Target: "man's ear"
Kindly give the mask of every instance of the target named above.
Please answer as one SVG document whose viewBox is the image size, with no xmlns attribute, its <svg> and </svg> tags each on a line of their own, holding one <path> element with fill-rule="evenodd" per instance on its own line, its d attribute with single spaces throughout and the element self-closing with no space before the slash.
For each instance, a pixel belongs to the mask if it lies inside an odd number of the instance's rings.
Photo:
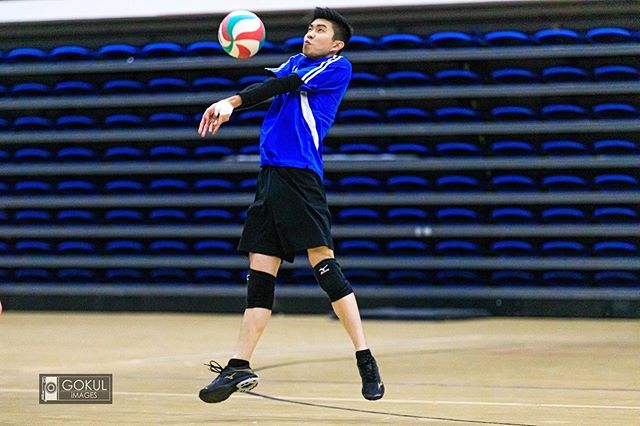
<svg viewBox="0 0 640 426">
<path fill-rule="evenodd" d="M 333 41 L 332 50 L 335 50 L 333 51 L 337 52 L 341 50 L 345 47 L 345 43 L 343 41 L 339 40 L 335 40 Z"/>
</svg>

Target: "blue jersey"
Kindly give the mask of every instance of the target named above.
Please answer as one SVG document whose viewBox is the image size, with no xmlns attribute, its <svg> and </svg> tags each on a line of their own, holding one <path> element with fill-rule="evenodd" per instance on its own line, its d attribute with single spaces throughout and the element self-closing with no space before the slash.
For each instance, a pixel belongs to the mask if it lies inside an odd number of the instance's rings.
<svg viewBox="0 0 640 426">
<path fill-rule="evenodd" d="M 265 118 L 261 128 L 260 141 L 261 165 L 282 166 L 311 169 L 322 178 L 323 174 L 322 154 L 323 140 L 334 121 L 340 103 L 347 89 L 351 76 L 352 68 L 350 62 L 344 57 L 335 55 L 331 57 L 311 59 L 301 53 L 291 57 L 278 68 L 267 68 L 267 71 L 279 78 L 294 73 L 299 75 L 303 83 L 297 90 L 275 96 Z"/>
</svg>

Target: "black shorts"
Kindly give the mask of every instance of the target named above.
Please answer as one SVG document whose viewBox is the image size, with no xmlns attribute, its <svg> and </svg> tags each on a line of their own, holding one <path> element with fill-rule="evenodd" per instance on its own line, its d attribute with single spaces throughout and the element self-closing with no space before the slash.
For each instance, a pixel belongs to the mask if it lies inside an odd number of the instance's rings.
<svg viewBox="0 0 640 426">
<path fill-rule="evenodd" d="M 314 247 L 325 246 L 334 249 L 330 231 L 331 219 L 322 180 L 316 173 L 308 169 L 288 167 L 263 166 L 258 176 L 256 198 L 249 208 L 246 221 L 238 247 L 239 251 L 246 253 L 252 252 L 278 257 L 288 262 L 294 262 L 295 253 Z"/>
</svg>

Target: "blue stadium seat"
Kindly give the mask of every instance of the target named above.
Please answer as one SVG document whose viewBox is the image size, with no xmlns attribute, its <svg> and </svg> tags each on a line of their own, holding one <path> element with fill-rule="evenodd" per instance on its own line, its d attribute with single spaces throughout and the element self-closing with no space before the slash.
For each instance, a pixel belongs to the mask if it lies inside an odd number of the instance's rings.
<svg viewBox="0 0 640 426">
<path fill-rule="evenodd" d="M 429 113 L 421 108 L 405 107 L 389 108 L 385 113 L 385 118 L 387 122 L 394 123 L 412 123 L 428 121 L 429 119 Z"/>
<path fill-rule="evenodd" d="M 356 286 L 363 285 L 372 285 L 379 286 L 383 283 L 383 279 L 381 275 L 378 271 L 369 269 L 358 269 L 353 268 L 347 269 L 344 273 L 349 282 Z"/>
<path fill-rule="evenodd" d="M 605 82 L 616 81 L 634 81 L 640 79 L 640 71 L 635 67 L 627 65 L 605 65 L 594 68 L 593 73 L 596 80 Z"/>
<path fill-rule="evenodd" d="M 217 223 L 222 224 L 235 222 L 234 215 L 230 211 L 218 208 L 208 208 L 206 209 L 202 209 L 196 210 L 193 214 L 193 218 L 196 222 L 201 223 Z"/>
<path fill-rule="evenodd" d="M 605 173 L 594 177 L 594 184 L 598 190 L 636 190 L 639 186 L 638 178 L 632 175 L 615 173 Z"/>
<path fill-rule="evenodd" d="M 426 44 L 421 37 L 414 34 L 389 34 L 383 36 L 379 38 L 378 42 L 379 46 L 383 49 L 393 50 L 398 49 L 414 49 L 425 48 Z"/>
<path fill-rule="evenodd" d="M 125 59 L 138 57 L 140 53 L 137 47 L 128 44 L 118 43 L 109 44 L 102 46 L 97 50 L 96 55 L 99 59 Z"/>
<path fill-rule="evenodd" d="M 25 97 L 46 96 L 50 96 L 50 88 L 45 84 L 37 82 L 25 82 L 21 83 L 17 83 L 12 86 L 9 93 L 11 96 L 18 97 Z"/>
<path fill-rule="evenodd" d="M 498 156 L 526 156 L 535 155 L 536 151 L 532 144 L 524 141 L 510 140 L 505 141 L 498 141 L 491 144 L 490 150 L 493 155 Z"/>
<path fill-rule="evenodd" d="M 126 129 L 139 128 L 144 125 L 144 119 L 136 115 L 132 114 L 112 114 L 105 117 L 104 122 L 104 127 L 108 129 Z"/>
<path fill-rule="evenodd" d="M 513 30 L 499 30 L 487 32 L 483 37 L 484 41 L 487 45 L 495 47 L 512 46 L 529 46 L 534 44 L 534 41 L 526 34 L 522 32 Z"/>
<path fill-rule="evenodd" d="M 235 86 L 235 82 L 227 78 L 221 77 L 201 77 L 194 80 L 191 84 L 193 91 L 197 92 L 216 91 L 222 91 L 231 90 Z"/>
<path fill-rule="evenodd" d="M 586 82 L 590 80 L 588 72 L 584 69 L 573 66 L 553 66 L 542 69 L 542 77 L 545 82 L 550 83 L 577 82 Z"/>
<path fill-rule="evenodd" d="M 368 143 L 344 143 L 339 145 L 338 150 L 340 154 L 354 155 L 361 154 L 368 154 L 372 155 L 379 154 L 381 150 L 379 146 L 374 144 Z"/>
<path fill-rule="evenodd" d="M 15 63 L 36 62 L 43 61 L 47 59 L 47 54 L 43 50 L 36 48 L 30 48 L 17 48 L 13 49 L 7 53 L 5 60 L 9 63 Z"/>
<path fill-rule="evenodd" d="M 349 83 L 349 87 L 353 88 L 374 87 L 379 87 L 383 85 L 384 81 L 382 78 L 375 74 L 367 72 L 354 72 L 351 79 Z"/>
<path fill-rule="evenodd" d="M 181 113 L 163 112 L 164 113 L 157 113 L 151 114 L 148 118 L 148 123 L 150 127 L 157 128 L 182 127 L 187 126 L 191 124 L 190 118 L 186 115 Z"/>
<path fill-rule="evenodd" d="M 47 195 L 51 193 L 52 187 L 50 183 L 44 181 L 36 180 L 26 180 L 22 181 L 17 181 L 14 185 L 14 193 L 19 196 L 43 195 Z"/>
<path fill-rule="evenodd" d="M 197 57 L 223 55 L 224 54 L 224 50 L 221 45 L 217 42 L 211 41 L 198 41 L 189 44 L 185 48 L 185 53 L 189 56 Z"/>
<path fill-rule="evenodd" d="M 171 178 L 160 178 L 156 179 L 152 179 L 149 184 L 149 190 L 154 193 L 183 193 L 189 191 L 189 183 L 183 179 Z"/>
<path fill-rule="evenodd" d="M 577 141 L 571 140 L 552 140 L 550 141 L 546 141 L 542 143 L 542 152 L 547 155 L 555 156 L 574 155 L 588 155 L 588 150 L 583 143 Z"/>
<path fill-rule="evenodd" d="M 441 191 L 476 191 L 480 189 L 480 182 L 475 178 L 470 176 L 458 175 L 448 175 L 436 178 L 436 188 Z"/>
<path fill-rule="evenodd" d="M 71 282 L 75 283 L 88 282 L 95 282 L 96 278 L 96 274 L 93 270 L 86 268 L 64 268 L 56 270 L 56 278 L 62 282 Z"/>
<path fill-rule="evenodd" d="M 9 187 L 6 183 L 2 182 L 0 182 L 0 194 L 6 194 L 10 192 Z"/>
<path fill-rule="evenodd" d="M 479 147 L 475 143 L 460 141 L 461 142 L 454 141 L 452 142 L 440 142 L 436 144 L 435 149 L 435 154 L 442 157 L 476 157 L 482 154 Z"/>
<path fill-rule="evenodd" d="M 637 273 L 629 271 L 599 271 L 594 274 L 594 283 L 598 286 L 636 286 L 640 285 L 640 278 Z"/>
<path fill-rule="evenodd" d="M 256 191 L 257 185 L 257 179 L 255 178 L 248 178 L 240 181 L 238 185 L 238 189 L 241 191 L 254 193 Z"/>
<path fill-rule="evenodd" d="M 52 278 L 52 274 L 51 271 L 43 268 L 17 268 L 14 272 L 14 280 L 21 282 L 44 282 L 42 283 L 50 282 Z"/>
<path fill-rule="evenodd" d="M 52 155 L 50 151 L 46 149 L 42 148 L 21 148 L 14 151 L 13 157 L 14 161 L 19 163 L 32 162 L 47 162 L 51 160 Z"/>
<path fill-rule="evenodd" d="M 483 281 L 477 273 L 473 271 L 455 269 L 457 270 L 441 270 L 436 272 L 435 279 L 437 284 L 443 286 L 475 286 L 482 285 Z"/>
<path fill-rule="evenodd" d="M 387 282 L 391 285 L 396 286 L 412 286 L 429 284 L 432 280 L 430 276 L 427 272 L 419 270 L 392 270 L 387 273 L 386 278 Z"/>
<path fill-rule="evenodd" d="M 431 84 L 431 78 L 426 74 L 422 72 L 416 71 L 397 71 L 388 73 L 385 77 L 386 84 L 389 86 L 400 87 L 423 86 Z"/>
<path fill-rule="evenodd" d="M 106 150 L 104 154 L 104 159 L 108 161 L 141 161 L 144 157 L 144 153 L 141 149 L 133 147 L 123 146 L 118 146 L 114 147 L 111 147 Z"/>
<path fill-rule="evenodd" d="M 174 93 L 187 92 L 190 88 L 189 84 L 186 80 L 178 78 L 161 77 L 157 77 L 152 79 L 147 82 L 147 88 L 149 92 L 154 93 Z"/>
<path fill-rule="evenodd" d="M 8 120 L 0 118 L 0 132 L 9 130 L 9 129 L 11 126 Z"/>
<path fill-rule="evenodd" d="M 622 103 L 604 103 L 593 106 L 593 115 L 600 119 L 636 119 L 640 117 L 640 110 L 634 105 Z"/>
<path fill-rule="evenodd" d="M 243 88 L 250 85 L 257 83 L 261 83 L 265 81 L 267 77 L 265 74 L 255 74 L 251 75 L 245 75 L 238 79 L 237 85 L 239 88 Z"/>
<path fill-rule="evenodd" d="M 636 242 L 626 241 L 598 241 L 594 243 L 593 248 L 594 255 L 599 256 L 607 256 L 616 257 L 621 256 L 638 257 L 638 245 Z"/>
<path fill-rule="evenodd" d="M 550 28 L 537 31 L 533 36 L 533 38 L 538 44 L 545 45 L 571 45 L 584 43 L 584 40 L 577 31 L 564 28 Z"/>
<path fill-rule="evenodd" d="M 194 273 L 194 278 L 196 282 L 201 283 L 210 283 L 215 284 L 219 283 L 226 284 L 232 283 L 234 280 L 232 272 L 228 270 L 207 268 L 205 269 L 196 269 Z"/>
<path fill-rule="evenodd" d="M 303 268 L 299 269 L 295 269 L 291 272 L 290 277 L 290 283 L 297 285 L 312 285 L 316 286 L 318 285 L 315 279 L 313 272 L 310 268 Z"/>
<path fill-rule="evenodd" d="M 148 249 L 151 254 L 170 255 L 175 255 L 186 254 L 189 250 L 188 246 L 185 242 L 177 240 L 154 240 L 149 243 Z"/>
<path fill-rule="evenodd" d="M 140 282 L 144 280 L 144 275 L 142 271 L 138 269 L 128 268 L 110 268 L 105 271 L 105 281 L 109 283 L 135 283 Z"/>
<path fill-rule="evenodd" d="M 392 255 L 397 256 L 403 255 L 410 256 L 424 256 L 427 252 L 429 250 L 429 246 L 424 241 L 416 240 L 390 240 L 386 245 L 386 252 Z"/>
<path fill-rule="evenodd" d="M 380 254 L 382 250 L 380 244 L 376 242 L 371 240 L 361 239 L 344 239 L 346 240 L 339 241 L 337 245 L 337 251 L 344 255 L 351 256 L 376 255 Z"/>
<path fill-rule="evenodd" d="M 50 213 L 44 210 L 35 210 L 30 209 L 26 210 L 19 210 L 14 213 L 14 222 L 19 225 L 40 224 L 47 224 L 51 221 L 51 217 Z"/>
<path fill-rule="evenodd" d="M 360 124 L 364 123 L 367 124 L 377 124 L 382 123 L 384 119 L 382 115 L 376 111 L 370 109 L 360 108 L 346 108 L 338 111 L 336 122 L 343 124 Z"/>
<path fill-rule="evenodd" d="M 187 214 L 183 210 L 179 209 L 171 208 L 158 208 L 156 209 L 152 209 L 148 214 L 148 219 L 151 223 L 158 224 L 175 224 L 186 223 L 188 220 Z"/>
<path fill-rule="evenodd" d="M 202 179 L 196 180 L 193 186 L 195 191 L 201 193 L 218 193 L 231 192 L 235 190 L 235 184 L 229 180 L 225 179 L 208 179 Z"/>
<path fill-rule="evenodd" d="M 429 156 L 430 150 L 425 145 L 417 143 L 392 143 L 387 148 L 387 152 L 391 154 L 400 155 L 413 155 L 423 157 Z"/>
<path fill-rule="evenodd" d="M 353 35 L 348 43 L 348 47 L 349 51 L 364 51 L 373 50 L 377 48 L 377 44 L 374 39 L 368 36 L 362 35 Z"/>
<path fill-rule="evenodd" d="M 457 207 L 448 207 L 446 208 L 441 208 L 437 209 L 435 217 L 438 222 L 444 224 L 474 224 L 479 222 L 479 216 L 477 212 L 469 208 Z"/>
<path fill-rule="evenodd" d="M 440 85 L 477 85 L 483 83 L 483 78 L 478 74 L 470 70 L 458 69 L 440 70 L 434 74 L 435 82 Z"/>
<path fill-rule="evenodd" d="M 103 85 L 101 89 L 101 94 L 140 94 L 145 92 L 145 85 L 137 80 L 125 79 L 117 79 L 113 80 L 106 81 Z"/>
<path fill-rule="evenodd" d="M 120 224 L 131 224 L 142 223 L 144 220 L 144 216 L 140 211 L 133 209 L 110 209 L 105 212 L 104 218 L 107 223 Z"/>
<path fill-rule="evenodd" d="M 476 256 L 480 254 L 479 248 L 477 244 L 471 241 L 463 240 L 443 240 L 436 243 L 435 248 L 435 253 L 441 256 Z"/>
<path fill-rule="evenodd" d="M 588 30 L 585 35 L 586 39 L 594 43 L 629 43 L 635 41 L 632 32 L 626 28 L 616 27 L 599 27 Z"/>
<path fill-rule="evenodd" d="M 509 105 L 505 106 L 494 107 L 490 110 L 490 114 L 493 119 L 499 121 L 514 121 L 533 120 L 537 118 L 537 114 L 530 108 L 525 106 Z"/>
<path fill-rule="evenodd" d="M 0 97 L 3 97 L 7 95 L 7 90 L 5 85 L 1 84 L 0 85 Z"/>
<path fill-rule="evenodd" d="M 564 240 L 554 240 L 552 241 L 547 241 L 543 242 L 541 249 L 541 254 L 544 256 L 582 256 L 586 254 L 584 244 L 576 241 Z"/>
<path fill-rule="evenodd" d="M 420 176 L 406 175 L 401 175 L 399 176 L 393 176 L 387 179 L 386 186 L 389 191 L 398 192 L 416 192 L 425 191 L 429 189 L 430 185 L 429 180 Z"/>
<path fill-rule="evenodd" d="M 336 222 L 340 223 L 353 224 L 377 224 L 381 222 L 380 214 L 377 210 L 369 208 L 346 208 L 338 211 L 336 218 Z"/>
<path fill-rule="evenodd" d="M 149 151 L 149 159 L 157 161 L 183 161 L 189 158 L 189 150 L 183 147 L 179 146 L 170 146 L 163 145 L 152 147 Z"/>
<path fill-rule="evenodd" d="M 528 209 L 516 207 L 502 207 L 500 208 L 496 208 L 491 211 L 491 217 L 492 221 L 498 224 L 530 224 L 535 222 L 535 214 Z"/>
<path fill-rule="evenodd" d="M 250 110 L 241 112 L 235 117 L 240 124 L 245 125 L 252 125 L 257 126 L 262 124 L 266 115 L 266 111 L 262 110 Z"/>
<path fill-rule="evenodd" d="M 528 271 L 514 270 L 498 270 L 491 273 L 491 281 L 494 285 L 501 286 L 531 286 L 537 284 L 534 273 Z"/>
<path fill-rule="evenodd" d="M 95 244 L 91 242 L 87 241 L 62 241 L 57 244 L 56 248 L 56 252 L 60 254 L 66 254 L 70 255 L 74 254 L 83 255 L 90 255 L 95 254 L 96 250 Z"/>
<path fill-rule="evenodd" d="M 55 126 L 57 130 L 87 130 L 94 129 L 97 125 L 96 120 L 91 117 L 84 115 L 65 115 L 57 118 Z"/>
<path fill-rule="evenodd" d="M 230 255 L 235 253 L 236 246 L 228 241 L 207 239 L 208 240 L 200 240 L 195 243 L 193 247 L 196 254 L 223 255 Z"/>
<path fill-rule="evenodd" d="M 561 224 L 586 223 L 586 214 L 581 210 L 576 208 L 560 207 L 555 207 L 542 210 L 541 215 L 542 220 L 544 223 L 555 224 Z"/>
<path fill-rule="evenodd" d="M 95 223 L 96 219 L 94 213 L 88 210 L 80 209 L 64 209 L 56 212 L 56 221 L 61 224 L 70 225 L 75 225 L 90 224 Z"/>
<path fill-rule="evenodd" d="M 144 245 L 140 241 L 128 240 L 110 240 L 105 243 L 104 249 L 107 254 L 141 254 L 144 250 Z"/>
<path fill-rule="evenodd" d="M 10 153 L 3 149 L 0 149 L 0 163 L 8 162 L 10 159 Z"/>
<path fill-rule="evenodd" d="M 435 48 L 461 48 L 465 47 L 470 48 L 478 46 L 479 42 L 476 38 L 466 33 L 457 31 L 442 31 L 431 34 L 427 39 L 427 44 Z"/>
<path fill-rule="evenodd" d="M 505 174 L 503 175 L 493 176 L 491 180 L 491 185 L 494 190 L 506 192 L 512 191 L 531 191 L 536 189 L 536 185 L 534 181 L 530 176 L 515 174 Z"/>
<path fill-rule="evenodd" d="M 196 160 L 218 160 L 230 155 L 234 153 L 233 149 L 225 146 L 217 145 L 203 145 L 205 146 L 200 146 L 194 149 L 193 156 Z"/>
<path fill-rule="evenodd" d="M 68 61 L 87 60 L 94 59 L 95 57 L 94 53 L 86 47 L 75 45 L 66 45 L 64 46 L 59 46 L 49 51 L 48 56 L 49 59 L 55 61 Z"/>
<path fill-rule="evenodd" d="M 491 246 L 491 251 L 494 255 L 499 256 L 533 256 L 535 253 L 535 249 L 532 243 L 528 241 L 518 240 L 500 240 L 492 243 Z"/>
<path fill-rule="evenodd" d="M 40 240 L 17 240 L 14 249 L 17 255 L 21 255 L 30 254 L 34 255 L 43 254 L 49 254 L 51 251 L 51 245 L 49 242 Z"/>
<path fill-rule="evenodd" d="M 386 214 L 386 220 L 391 223 L 396 224 L 422 224 L 428 221 L 429 217 L 428 213 L 423 209 L 417 208 L 401 207 L 390 209 Z"/>
<path fill-rule="evenodd" d="M 595 153 L 601 155 L 631 155 L 640 153 L 640 146 L 636 143 L 630 140 L 622 139 L 607 139 L 595 141 L 593 145 Z"/>
<path fill-rule="evenodd" d="M 588 279 L 585 273 L 577 271 L 563 270 L 557 270 L 555 271 L 545 271 L 542 275 L 542 280 L 544 285 L 553 287 L 558 286 L 583 286 L 588 285 Z"/>
<path fill-rule="evenodd" d="M 623 207 L 608 206 L 606 207 L 599 207 L 594 209 L 592 216 L 595 221 L 599 223 L 637 223 L 640 219 L 637 211 L 631 208 Z"/>
<path fill-rule="evenodd" d="M 503 69 L 498 69 L 491 72 L 491 80 L 497 84 L 531 84 L 540 82 L 540 78 L 537 74 L 530 70 L 519 68 L 501 68 Z"/>
<path fill-rule="evenodd" d="M 171 42 L 154 42 L 146 44 L 141 50 L 141 53 L 143 57 L 150 58 L 171 58 L 183 56 L 184 50 L 179 44 Z"/>
<path fill-rule="evenodd" d="M 341 191 L 348 192 L 381 191 L 381 183 L 379 179 L 373 177 L 365 176 L 350 176 L 339 179 L 338 183 L 338 187 Z"/>
<path fill-rule="evenodd" d="M 56 192 L 60 194 L 71 195 L 79 195 L 96 194 L 96 186 L 92 182 L 82 179 L 73 179 L 71 180 L 66 180 L 58 182 L 56 186 Z"/>
<path fill-rule="evenodd" d="M 283 46 L 286 50 L 288 52 L 292 52 L 297 53 L 301 52 L 304 39 L 304 38 L 300 36 L 295 36 L 297 37 L 292 37 L 287 39 L 283 42 Z"/>
<path fill-rule="evenodd" d="M 261 53 L 264 54 L 280 54 L 285 52 L 284 48 L 281 45 L 265 40 L 262 45 L 260 49 Z"/>
<path fill-rule="evenodd" d="M 589 114 L 587 110 L 579 105 L 567 104 L 552 104 L 543 106 L 541 110 L 541 118 L 548 120 L 570 120 L 585 119 L 589 118 Z"/>
<path fill-rule="evenodd" d="M 541 183 L 543 188 L 549 191 L 570 191 L 585 190 L 589 189 L 589 185 L 586 179 L 580 176 L 565 174 L 553 175 L 543 177 Z"/>
<path fill-rule="evenodd" d="M 131 180 L 125 179 L 115 179 L 117 180 L 110 181 L 106 183 L 104 189 L 106 193 L 111 194 L 135 194 L 142 193 L 145 189 L 144 184 L 138 181 Z"/>
<path fill-rule="evenodd" d="M 185 269 L 179 268 L 151 268 L 149 272 L 149 277 L 152 282 L 159 283 L 180 283 L 188 281 L 189 277 L 188 273 Z"/>
<path fill-rule="evenodd" d="M 86 81 L 70 80 L 65 81 L 61 81 L 55 84 L 53 91 L 54 94 L 62 96 L 70 96 L 91 95 L 95 93 L 96 89 L 94 85 Z"/>
<path fill-rule="evenodd" d="M 471 108 L 463 107 L 443 107 L 437 108 L 434 112 L 434 117 L 436 121 L 443 122 L 474 122 L 481 121 L 482 117 L 480 113 L 475 110 Z"/>
</svg>

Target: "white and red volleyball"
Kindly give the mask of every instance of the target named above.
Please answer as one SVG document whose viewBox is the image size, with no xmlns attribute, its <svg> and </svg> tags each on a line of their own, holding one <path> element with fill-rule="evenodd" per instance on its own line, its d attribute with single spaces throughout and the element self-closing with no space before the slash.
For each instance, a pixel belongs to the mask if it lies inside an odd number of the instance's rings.
<svg viewBox="0 0 640 426">
<path fill-rule="evenodd" d="M 218 32 L 218 39 L 220 44 L 227 53 L 234 58 L 243 59 L 251 57 L 257 53 L 264 43 L 266 34 L 264 25 L 258 16 L 249 11 L 239 10 L 230 13 L 224 18 L 220 25 Z"/>
</svg>

